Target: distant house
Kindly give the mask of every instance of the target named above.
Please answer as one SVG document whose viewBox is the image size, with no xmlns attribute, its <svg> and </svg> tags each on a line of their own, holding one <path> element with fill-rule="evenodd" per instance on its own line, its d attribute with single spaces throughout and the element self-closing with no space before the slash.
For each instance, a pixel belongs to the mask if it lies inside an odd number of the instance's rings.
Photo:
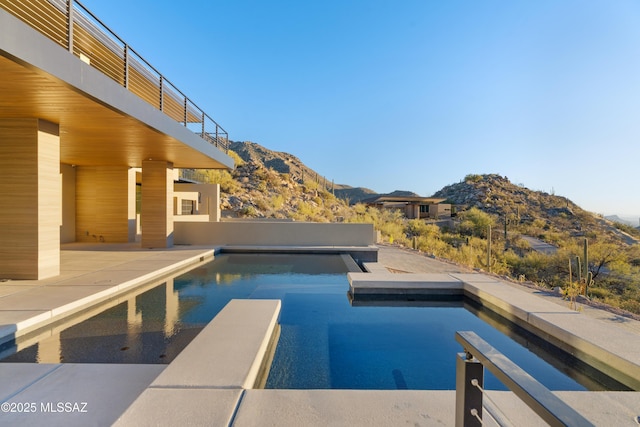
<svg viewBox="0 0 640 427">
<path fill-rule="evenodd" d="M 374 206 L 378 208 L 391 209 L 397 209 L 403 211 L 406 217 L 410 219 L 420 218 L 423 219 L 447 219 L 451 217 L 451 205 L 442 203 L 447 199 L 439 198 L 426 197 L 404 196 L 388 196 L 382 195 L 362 200 L 362 202 L 369 206 Z"/>
</svg>

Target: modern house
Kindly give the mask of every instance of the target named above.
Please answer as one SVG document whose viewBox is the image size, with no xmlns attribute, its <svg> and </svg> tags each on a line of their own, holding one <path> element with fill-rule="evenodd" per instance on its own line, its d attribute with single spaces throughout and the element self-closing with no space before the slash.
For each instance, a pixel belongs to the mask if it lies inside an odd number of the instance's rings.
<svg viewBox="0 0 640 427">
<path fill-rule="evenodd" d="M 354 312 L 362 313 L 388 302 L 388 314 L 406 304 L 413 318 L 417 310 L 440 308 L 448 297 L 468 297 L 481 317 L 503 317 L 526 331 L 522 350 L 536 348 L 530 334 L 543 342 L 545 351 L 555 347 L 612 376 L 632 390 L 640 390 L 640 324 L 617 314 L 573 311 L 551 294 L 529 290 L 495 276 L 461 270 L 439 272 L 414 270 L 427 259 L 420 255 L 391 269 L 377 261 L 373 224 L 236 221 L 219 221 L 219 188 L 181 180 L 176 169 L 232 168 L 234 160 L 226 154 L 227 132 L 76 0 L 0 0 L 0 305 L 0 354 L 33 346 L 39 363 L 0 363 L 0 418 L 3 425 L 289 425 L 480 425 L 483 416 L 508 425 L 637 425 L 640 393 L 623 391 L 549 391 L 471 332 L 462 330 L 447 338 L 439 328 L 400 322 L 401 336 L 395 336 L 373 312 L 358 325 Z M 345 288 L 333 280 L 316 293 L 308 283 L 285 283 L 291 294 L 266 281 L 264 287 L 243 300 L 233 298 L 198 334 L 196 327 L 186 332 L 197 337 L 169 364 L 127 363 L 61 363 L 68 333 L 77 336 L 74 324 L 109 310 L 104 330 L 92 323 L 85 329 L 112 340 L 116 352 L 149 353 L 147 346 L 130 347 L 130 338 L 155 339 L 138 327 L 147 321 L 161 327 L 154 336 L 163 344 L 174 334 L 181 309 L 176 279 L 183 271 L 205 266 L 221 249 L 231 252 L 332 253 L 347 269 Z M 338 376 L 348 370 L 329 350 L 348 345 L 357 351 L 356 363 L 381 353 L 366 351 L 359 326 L 365 324 L 388 340 L 388 348 L 400 347 L 430 375 L 436 371 L 430 363 L 434 352 L 443 348 L 456 363 L 456 390 L 408 389 L 402 365 L 384 363 L 384 374 L 398 389 L 353 389 L 262 388 L 282 332 L 287 330 L 309 350 L 303 358 L 290 358 L 298 371 L 319 372 L 306 356 L 313 352 L 334 363 Z M 446 217 L 448 208 L 441 198 L 379 198 L 373 205 L 401 209 L 411 218 Z M 355 307 L 349 315 L 331 316 L 327 325 L 315 323 L 316 315 L 333 304 L 348 308 L 348 296 Z M 483 389 L 482 371 L 486 367 L 515 392 Z M 133 328 L 114 333 L 111 309 L 121 314 L 119 323 Z M 103 358 L 103 347 L 90 340 L 80 345 Z M 311 310 L 298 302 L 304 293 L 320 305 Z M 139 304 L 137 296 L 150 290 L 154 304 Z M 407 343 L 421 341 L 429 349 L 405 351 Z M 323 346 L 308 344 L 304 330 L 320 338 Z M 460 344 L 454 348 L 434 342 L 435 335 Z M 435 294 L 435 308 L 423 299 Z M 510 331 L 517 329 L 504 324 L 495 329 Z M 193 307 L 187 286 L 186 308 Z M 331 293 L 339 296 L 341 304 L 332 303 Z M 463 316 L 451 324 L 468 324 Z M 287 322 L 300 316 L 302 325 Z M 293 309 L 281 318 L 285 306 Z"/>
<path fill-rule="evenodd" d="M 76 0 L 48 0 L 18 1 L 0 0 L 0 169 L 4 176 L 0 184 L 0 279 L 42 279 L 60 275 L 60 245 L 68 243 L 140 243 L 141 248 L 167 248 L 175 245 L 263 245 L 349 247 L 365 247 L 363 254 L 369 260 L 376 256 L 372 226 L 368 224 L 261 223 L 245 224 L 219 222 L 219 189 L 214 185 L 199 184 L 180 179 L 177 169 L 217 169 L 233 167 L 233 159 L 227 154 L 228 133 L 118 36 Z"/>
<path fill-rule="evenodd" d="M 226 153 L 228 134 L 221 127 L 132 49 L 77 2 L 36 0 L 29 2 L 0 1 L 0 169 L 4 177 L 0 182 L 0 271 L 5 279 L 41 279 L 59 274 L 61 242 L 133 242 L 141 220 L 141 245 L 146 248 L 170 247 L 173 243 L 174 168 L 232 168 L 234 162 Z M 136 188 L 141 190 L 141 213 L 136 214 Z"/>
<path fill-rule="evenodd" d="M 442 203 L 446 200 L 442 198 L 402 196 L 389 196 L 383 195 L 363 200 L 364 203 L 370 206 L 387 209 L 396 209 L 401 210 L 408 219 L 447 219 L 451 217 L 451 205 Z"/>
</svg>

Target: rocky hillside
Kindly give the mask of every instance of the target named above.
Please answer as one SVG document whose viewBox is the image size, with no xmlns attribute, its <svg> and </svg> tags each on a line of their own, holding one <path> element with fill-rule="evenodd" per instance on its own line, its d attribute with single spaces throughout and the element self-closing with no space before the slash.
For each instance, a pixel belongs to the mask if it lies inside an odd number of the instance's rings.
<svg viewBox="0 0 640 427">
<path fill-rule="evenodd" d="M 340 220 L 350 210 L 347 204 L 333 195 L 330 183 L 326 184 L 324 178 L 306 166 L 296 157 L 287 153 L 271 151 L 257 144 L 249 142 L 232 142 L 230 154 L 235 158 L 236 167 L 232 172 L 212 170 L 200 172 L 207 176 L 202 180 L 220 183 L 221 189 L 221 206 L 223 217 L 243 217 L 306 220 L 318 222 L 327 222 Z"/>
<path fill-rule="evenodd" d="M 433 196 L 447 199 L 451 204 L 458 206 L 460 210 L 474 207 L 508 221 L 517 221 L 521 224 L 541 224 L 543 229 L 567 232 L 573 236 L 581 236 L 593 234 L 606 235 L 616 240 L 621 240 L 620 232 L 613 223 L 586 211 L 565 197 L 538 191 L 534 191 L 522 186 L 511 183 L 508 178 L 495 174 L 469 175 L 461 182 L 447 186 L 437 192 Z"/>
<path fill-rule="evenodd" d="M 270 150 L 256 143 L 247 141 L 243 142 L 236 142 L 232 141 L 229 148 L 236 153 L 246 164 L 260 165 L 260 166 L 282 174 L 288 174 L 292 180 L 301 184 L 306 180 L 325 180 L 324 177 L 305 165 L 300 159 L 293 155 L 285 152 L 279 152 Z M 338 184 L 337 188 L 342 188 Z"/>
<path fill-rule="evenodd" d="M 352 204 L 365 199 L 381 195 L 373 190 L 362 187 L 354 187 L 344 184 L 334 183 L 321 174 L 305 165 L 299 158 L 289 153 L 270 150 L 256 143 L 248 141 L 232 141 L 229 148 L 238 155 L 245 164 L 263 167 L 268 170 L 272 170 L 281 174 L 286 174 L 294 182 L 300 184 L 315 182 L 320 187 L 329 191 L 338 198 L 342 199 Z M 395 191 L 392 195 L 416 195 L 415 193 L 403 191 Z"/>
</svg>

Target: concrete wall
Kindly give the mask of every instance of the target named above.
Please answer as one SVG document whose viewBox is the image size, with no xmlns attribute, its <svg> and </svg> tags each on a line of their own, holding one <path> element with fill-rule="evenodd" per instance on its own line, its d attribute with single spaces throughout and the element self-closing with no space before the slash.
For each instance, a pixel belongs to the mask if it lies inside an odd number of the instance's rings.
<svg viewBox="0 0 640 427">
<path fill-rule="evenodd" d="M 411 219 L 420 218 L 420 205 L 416 204 L 409 204 L 405 206 L 405 214 L 406 218 Z"/>
<path fill-rule="evenodd" d="M 451 204 L 434 204 L 429 206 L 429 217 L 434 219 L 449 218 L 451 217 Z"/>
<path fill-rule="evenodd" d="M 268 246 L 366 246 L 375 244 L 375 236 L 373 224 L 318 223 L 298 222 L 248 221 L 234 221 L 232 222 L 175 222 L 174 227 L 175 244 L 208 245 L 245 245 Z"/>
<path fill-rule="evenodd" d="M 178 215 L 180 214 L 181 199 L 194 200 L 187 195 L 190 193 L 196 193 L 200 196 L 196 200 L 198 199 L 196 215 L 208 215 L 208 221 L 220 221 L 221 214 L 220 209 L 220 188 L 219 184 L 198 184 L 176 183 L 174 187 L 175 204 Z M 185 216 L 173 218 L 178 221 L 192 221 L 194 220 L 185 218 Z"/>
</svg>

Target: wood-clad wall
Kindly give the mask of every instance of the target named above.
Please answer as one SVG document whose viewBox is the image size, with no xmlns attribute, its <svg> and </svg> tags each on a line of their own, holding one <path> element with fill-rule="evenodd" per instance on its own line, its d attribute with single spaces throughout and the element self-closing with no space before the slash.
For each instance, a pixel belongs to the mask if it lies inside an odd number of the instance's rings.
<svg viewBox="0 0 640 427">
<path fill-rule="evenodd" d="M 135 171 L 127 167 L 89 166 L 76 166 L 76 242 L 82 242 L 123 243 L 132 241 L 135 237 Z"/>
<path fill-rule="evenodd" d="M 76 241 L 76 228 L 75 224 L 76 218 L 75 208 L 76 200 L 76 168 L 71 165 L 65 164 L 61 164 L 60 168 L 62 177 L 62 221 L 60 231 L 60 237 L 61 243 L 71 243 Z"/>
<path fill-rule="evenodd" d="M 29 119 L 8 119 L 0 120 L 0 170 L 3 176 L 0 182 L 0 260 L 0 278 L 23 279 L 42 279 L 58 275 L 60 271 L 61 182 L 60 173 L 60 149 L 59 126 L 42 120 Z"/>
<path fill-rule="evenodd" d="M 143 161 L 142 168 L 142 186 L 141 219 L 142 233 L 141 244 L 142 248 L 161 248 L 173 246 L 173 163 L 162 161 Z"/>
</svg>

